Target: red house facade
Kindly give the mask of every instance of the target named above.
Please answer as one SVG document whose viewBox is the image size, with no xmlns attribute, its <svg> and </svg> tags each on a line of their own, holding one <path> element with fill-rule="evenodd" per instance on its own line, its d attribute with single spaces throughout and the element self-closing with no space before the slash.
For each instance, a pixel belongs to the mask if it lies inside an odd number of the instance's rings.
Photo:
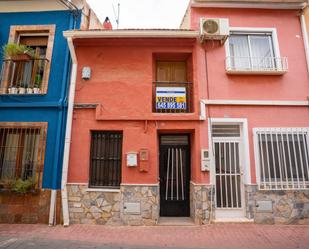
<svg viewBox="0 0 309 249">
<path fill-rule="evenodd" d="M 196 224 L 205 224 L 215 221 L 241 221 L 263 223 L 307 223 L 309 219 L 309 123 L 308 102 L 309 84 L 304 43 L 303 23 L 299 20 L 306 3 L 300 1 L 260 1 L 254 4 L 249 1 L 236 2 L 196 0 L 190 2 L 180 30 L 116 30 L 68 31 L 63 34 L 71 44 L 71 54 L 76 60 L 76 85 L 68 172 L 64 171 L 63 182 L 65 223 L 79 223 L 146 225 L 156 225 L 162 217 L 191 217 Z"/>
</svg>

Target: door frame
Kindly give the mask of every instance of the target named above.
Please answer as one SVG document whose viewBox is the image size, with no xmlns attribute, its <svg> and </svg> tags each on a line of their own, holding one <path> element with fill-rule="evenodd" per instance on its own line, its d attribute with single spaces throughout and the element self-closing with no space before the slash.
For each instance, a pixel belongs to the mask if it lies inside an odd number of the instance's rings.
<svg viewBox="0 0 309 249">
<path fill-rule="evenodd" d="M 242 188 L 242 198 L 241 196 L 243 217 L 247 216 L 246 215 L 245 191 L 245 184 L 251 184 L 251 174 L 250 157 L 249 148 L 248 127 L 248 123 L 246 118 L 209 118 L 208 123 L 208 131 L 209 137 L 208 135 L 209 149 L 210 153 L 209 154 L 211 164 L 210 173 L 210 184 L 215 186 L 216 184 L 215 161 L 213 147 L 213 143 L 214 141 L 212 137 L 212 132 L 211 126 L 214 124 L 234 124 L 240 125 L 240 134 L 239 155 L 241 159 L 241 167 L 243 171 L 243 175 L 241 184 Z M 216 208 L 215 211 L 216 214 Z M 234 217 L 229 217 L 232 218 Z"/>
<path fill-rule="evenodd" d="M 160 167 L 160 155 L 161 137 L 164 136 L 172 135 L 177 136 L 177 135 L 181 136 L 182 135 L 186 135 L 188 138 L 188 156 L 189 154 L 188 163 L 188 200 L 189 218 L 190 216 L 191 211 L 190 196 L 190 192 L 191 172 L 191 152 L 192 148 L 191 144 L 192 140 L 192 133 L 188 132 L 182 132 L 184 131 L 176 132 L 178 131 L 174 132 L 159 132 L 158 135 L 158 170 L 159 188 L 160 188 L 159 193 L 159 217 L 161 217 L 163 216 L 160 216 L 161 202 L 161 189 L 160 172 L 161 168 Z M 172 217 L 181 217 L 183 216 L 169 216 Z M 187 217 L 188 216 L 185 216 L 183 217 Z"/>
</svg>

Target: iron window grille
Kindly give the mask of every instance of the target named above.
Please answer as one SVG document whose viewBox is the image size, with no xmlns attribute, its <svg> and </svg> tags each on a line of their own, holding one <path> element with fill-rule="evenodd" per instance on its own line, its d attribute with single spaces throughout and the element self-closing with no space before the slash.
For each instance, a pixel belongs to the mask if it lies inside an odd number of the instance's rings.
<svg viewBox="0 0 309 249">
<path fill-rule="evenodd" d="M 254 132 L 255 152 L 258 183 L 260 189 L 267 190 L 280 190 L 309 189 L 309 128 L 255 128 Z"/>
<path fill-rule="evenodd" d="M 19 179 L 24 180 L 32 180 L 34 188 L 39 188 L 41 185 L 41 179 L 45 148 L 45 132 L 43 127 L 31 127 L 27 128 L 23 127 L 0 127 L 0 188 L 8 188 L 9 183 Z"/>
<path fill-rule="evenodd" d="M 89 187 L 98 187 L 119 188 L 121 180 L 121 171 L 122 149 L 122 132 L 98 131 L 91 131 L 91 141 L 90 164 L 90 168 Z"/>
</svg>

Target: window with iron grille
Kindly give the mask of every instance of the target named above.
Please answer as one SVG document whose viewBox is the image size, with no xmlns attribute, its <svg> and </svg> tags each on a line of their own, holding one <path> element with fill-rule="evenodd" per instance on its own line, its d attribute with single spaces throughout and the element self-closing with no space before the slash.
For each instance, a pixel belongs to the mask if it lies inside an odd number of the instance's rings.
<svg viewBox="0 0 309 249">
<path fill-rule="evenodd" d="M 90 170 L 89 187 L 100 187 L 119 188 L 121 180 L 121 169 L 122 147 L 122 132 L 98 131 L 91 131 L 91 141 L 90 164 Z"/>
<path fill-rule="evenodd" d="M 254 129 L 256 165 L 257 169 L 257 175 L 260 189 L 271 190 L 294 189 L 305 189 L 309 188 L 309 143 L 308 145 L 309 137 L 309 128 L 271 128 L 267 129 L 264 128 L 260 129 Z"/>
<path fill-rule="evenodd" d="M 45 127 L 33 126 L 35 127 L 13 126 L 0 127 L 0 188 L 9 188 L 9 185 L 16 180 L 31 180 L 33 183 L 33 187 L 38 188 L 40 185 L 42 168 L 43 164 L 45 148 Z"/>
</svg>

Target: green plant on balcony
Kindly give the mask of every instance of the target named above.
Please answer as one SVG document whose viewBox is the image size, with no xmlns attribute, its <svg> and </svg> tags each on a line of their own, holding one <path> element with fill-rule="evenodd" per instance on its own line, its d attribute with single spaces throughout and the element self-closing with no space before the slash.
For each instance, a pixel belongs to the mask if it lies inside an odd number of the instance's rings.
<svg viewBox="0 0 309 249">
<path fill-rule="evenodd" d="M 40 74 L 36 74 L 33 88 L 33 92 L 37 94 L 40 93 L 42 84 L 42 76 Z"/>
<path fill-rule="evenodd" d="M 35 52 L 32 48 L 25 45 L 13 43 L 9 43 L 3 46 L 3 53 L 4 59 L 10 59 L 14 61 L 22 61 L 29 60 L 34 57 L 35 53 Z"/>
<path fill-rule="evenodd" d="M 19 179 L 18 179 L 12 183 L 11 190 L 17 193 L 21 194 L 25 194 L 29 192 L 34 189 L 35 185 L 35 182 L 30 178 L 23 180 L 21 178 Z"/>
</svg>

